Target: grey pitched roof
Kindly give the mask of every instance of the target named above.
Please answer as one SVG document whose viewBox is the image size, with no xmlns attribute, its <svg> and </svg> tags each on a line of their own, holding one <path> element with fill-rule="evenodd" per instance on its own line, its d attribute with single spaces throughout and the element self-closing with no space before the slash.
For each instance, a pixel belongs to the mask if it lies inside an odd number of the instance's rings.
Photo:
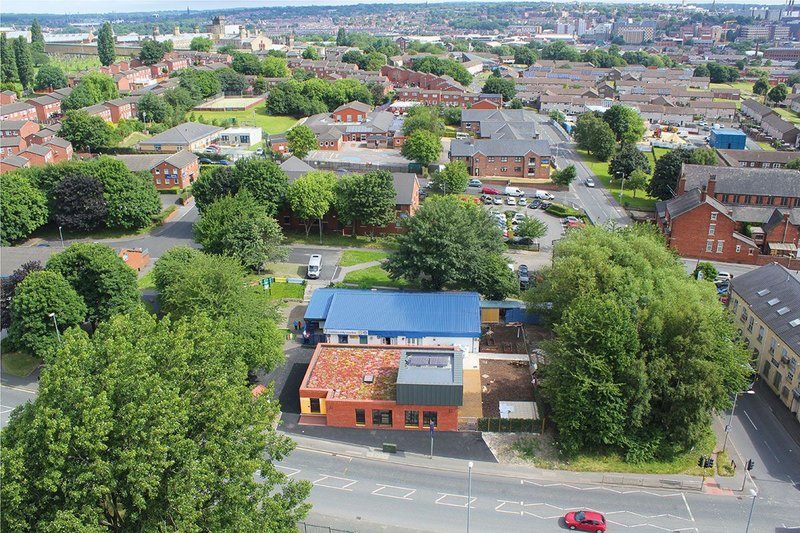
<svg viewBox="0 0 800 533">
<path fill-rule="evenodd" d="M 6 158 L 2 159 L 2 162 L 11 166 L 14 166 L 19 168 L 23 167 L 29 163 L 28 159 L 18 155 L 13 155 L 15 156 L 10 156 Z"/>
<path fill-rule="evenodd" d="M 174 144 L 189 144 L 204 138 L 218 133 L 225 128 L 193 122 L 187 122 L 169 129 L 148 139 L 143 140 L 138 143 L 141 145 Z"/>
<path fill-rule="evenodd" d="M 34 98 L 28 100 L 28 102 L 34 102 L 40 105 L 50 105 L 56 102 L 59 102 L 60 100 L 49 95 L 50 94 L 47 94 Z"/>
<path fill-rule="evenodd" d="M 0 136 L 0 147 L 18 147 L 24 140 L 21 136 Z"/>
<path fill-rule="evenodd" d="M 684 165 L 682 175 L 686 180 L 685 190 L 696 188 L 706 185 L 710 176 L 715 174 L 716 178 L 715 192 L 725 194 L 786 196 L 800 197 L 800 171 L 785 169 L 774 169 L 752 168 L 724 167 L 693 165 Z"/>
<path fill-rule="evenodd" d="M 173 154 L 143 154 L 119 155 L 114 157 L 123 162 L 130 171 L 148 171 L 160 164 L 166 162 L 178 168 L 182 168 L 192 163 L 193 161 L 198 159 L 197 156 L 187 150 L 182 150 Z"/>
<path fill-rule="evenodd" d="M 779 337 L 787 347 L 796 353 L 800 351 L 800 281 L 788 270 L 778 263 L 772 263 L 758 268 L 734 278 L 731 283 L 731 290 L 740 296 L 749 306 L 750 311 L 759 317 L 771 331 Z"/>
<path fill-rule="evenodd" d="M 467 139 L 456 139 L 451 142 L 450 154 L 454 157 L 470 157 L 476 154 L 481 154 L 485 156 L 524 156 L 531 151 L 540 156 L 550 156 L 550 147 L 548 142 L 543 140 L 535 140 L 479 139 L 475 140 Z"/>
<path fill-rule="evenodd" d="M 22 128 L 26 124 L 33 121 L 27 120 L 4 120 L 0 126 L 0 130 L 8 131 L 9 130 L 18 130 Z"/>
<path fill-rule="evenodd" d="M 739 166 L 739 162 L 747 162 L 776 163 L 785 164 L 793 160 L 800 158 L 800 154 L 796 152 L 776 151 L 754 150 L 717 149 L 717 151 L 723 161 L 730 166 Z"/>
<path fill-rule="evenodd" d="M 52 151 L 43 145 L 32 144 L 27 147 L 24 151 L 19 154 L 21 155 L 26 153 L 30 153 L 42 156 L 45 156 Z"/>
<path fill-rule="evenodd" d="M 83 108 L 80 110 L 91 114 L 94 113 L 104 113 L 110 110 L 103 103 L 99 103 L 94 105 Z"/>
<path fill-rule="evenodd" d="M 193 153 L 187 150 L 182 150 L 168 156 L 165 160 L 166 163 L 173 165 L 178 168 L 183 168 L 192 163 L 198 160 L 198 157 Z"/>
<path fill-rule="evenodd" d="M 412 173 L 394 172 L 392 174 L 395 193 L 395 201 L 396 205 L 410 205 L 413 201 L 414 185 L 417 180 L 416 174 Z"/>
<path fill-rule="evenodd" d="M 368 105 L 359 101 L 351 101 L 351 102 L 343 104 L 338 107 L 334 110 L 334 113 L 342 110 L 350 108 L 355 109 L 359 111 L 367 112 L 371 111 L 372 107 Z"/>
<path fill-rule="evenodd" d="M 62 148 L 66 148 L 72 145 L 71 144 L 71 143 L 65 139 L 58 137 L 54 137 L 54 138 L 48 141 L 45 145 L 54 145 Z"/>
<path fill-rule="evenodd" d="M 313 167 L 312 167 L 300 159 L 292 155 L 290 158 L 280 164 L 281 168 L 287 176 L 290 182 L 294 181 L 298 178 L 313 170 Z"/>
<path fill-rule="evenodd" d="M 797 129 L 795 125 L 785 120 L 776 114 L 765 116 L 762 121 L 762 125 L 768 125 L 775 129 L 782 134 L 791 132 L 792 130 L 797 131 Z"/>
<path fill-rule="evenodd" d="M 762 224 L 766 224 L 772 217 L 777 209 L 773 206 L 730 206 L 729 208 L 732 212 L 732 218 L 738 222 Z M 800 208 L 795 208 L 787 209 L 780 209 L 780 213 L 787 212 L 790 216 L 790 222 L 796 225 L 800 225 Z"/>
<path fill-rule="evenodd" d="M 749 99 L 742 102 L 741 107 L 745 108 L 745 107 L 760 115 L 764 116 L 775 113 L 773 110 L 761 103 L 751 99 Z"/>
<path fill-rule="evenodd" d="M 18 101 L 10 104 L 3 104 L 0 108 L 0 114 L 9 114 L 21 111 L 28 109 L 33 109 L 33 106 L 27 102 L 22 102 Z"/>
</svg>

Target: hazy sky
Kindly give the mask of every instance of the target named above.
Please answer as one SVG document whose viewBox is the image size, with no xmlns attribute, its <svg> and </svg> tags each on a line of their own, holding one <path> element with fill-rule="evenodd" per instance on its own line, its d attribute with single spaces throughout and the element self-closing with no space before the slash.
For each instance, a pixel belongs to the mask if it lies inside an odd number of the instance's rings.
<svg viewBox="0 0 800 533">
<path fill-rule="evenodd" d="M 222 9 L 240 7 L 260 7 L 298 5 L 345 5 L 363 3 L 389 3 L 408 4 L 397 0 L 374 0 L 370 2 L 360 2 L 352 0 L 275 0 L 271 1 L 257 0 L 114 0 L 75 0 L 71 1 L 57 0 L 3 0 L 0 9 L 0 24 L 2 24 L 2 12 L 19 13 L 108 13 L 111 7 L 115 13 L 169 10 L 185 10 L 187 6 L 194 10 Z M 785 4 L 785 0 L 761 0 L 755 5 L 778 5 Z M 430 3 L 439 3 L 451 1 L 466 1 L 464 0 L 435 0 Z M 658 3 L 677 3 L 681 0 L 669 2 L 662 1 Z M 612 3 L 625 3 L 620 0 Z M 501 0 L 481 0 L 485 1 L 503 1 Z M 421 3 L 419 0 L 411 3 Z M 711 1 L 704 0 L 703 4 Z"/>
</svg>

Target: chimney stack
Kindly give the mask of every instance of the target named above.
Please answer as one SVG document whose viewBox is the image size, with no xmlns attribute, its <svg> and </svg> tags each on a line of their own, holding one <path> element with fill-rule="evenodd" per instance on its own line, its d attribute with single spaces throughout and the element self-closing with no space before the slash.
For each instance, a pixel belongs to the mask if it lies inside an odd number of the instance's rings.
<svg viewBox="0 0 800 533">
<path fill-rule="evenodd" d="M 716 175 L 712 174 L 709 178 L 706 189 L 707 189 L 707 193 L 711 198 L 715 198 Z"/>
</svg>

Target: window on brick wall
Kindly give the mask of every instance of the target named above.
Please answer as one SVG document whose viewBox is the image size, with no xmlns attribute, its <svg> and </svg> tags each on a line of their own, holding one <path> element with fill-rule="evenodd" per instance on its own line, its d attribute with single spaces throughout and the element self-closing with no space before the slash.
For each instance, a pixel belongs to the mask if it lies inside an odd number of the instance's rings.
<svg viewBox="0 0 800 533">
<path fill-rule="evenodd" d="M 438 425 L 438 413 L 435 411 L 423 411 L 423 423 L 424 427 L 429 427 L 432 423 L 436 428 Z"/>
<path fill-rule="evenodd" d="M 713 247 L 714 241 L 712 240 L 707 240 L 706 247 L 706 252 L 710 252 L 709 253 L 713 251 Z"/>
<path fill-rule="evenodd" d="M 717 241 L 716 253 L 720 254 L 721 253 L 723 252 L 724 245 L 724 241 L 720 240 L 721 241 Z"/>
<path fill-rule="evenodd" d="M 741 245 L 738 245 L 737 243 L 736 248 L 736 253 L 740 253 L 741 249 Z"/>
<path fill-rule="evenodd" d="M 406 427 L 412 426 L 415 427 L 419 427 L 419 411 L 415 410 L 406 410 L 405 413 L 405 421 L 404 423 Z"/>
<path fill-rule="evenodd" d="M 373 425 L 386 426 L 392 426 L 392 410 L 378 410 L 374 409 L 372 412 L 372 419 Z"/>
<path fill-rule="evenodd" d="M 712 212 L 710 216 L 710 218 L 712 221 L 716 221 L 717 220 L 718 212 Z"/>
<path fill-rule="evenodd" d="M 356 425 L 359 426 L 364 426 L 365 424 L 365 410 L 363 409 L 356 409 L 355 412 Z"/>
<path fill-rule="evenodd" d="M 708 230 L 708 235 L 711 236 L 715 235 L 716 224 L 710 224 Z"/>
</svg>

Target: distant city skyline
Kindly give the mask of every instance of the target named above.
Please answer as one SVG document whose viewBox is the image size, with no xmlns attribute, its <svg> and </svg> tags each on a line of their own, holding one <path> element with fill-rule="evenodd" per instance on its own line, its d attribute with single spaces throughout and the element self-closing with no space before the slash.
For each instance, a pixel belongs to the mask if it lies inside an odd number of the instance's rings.
<svg viewBox="0 0 800 533">
<path fill-rule="evenodd" d="M 3 3 L 2 12 L 20 14 L 98 14 L 186 10 L 188 6 L 193 11 L 292 6 L 376 4 L 394 4 L 405 5 L 423 2 L 399 2 L 395 0 L 374 0 L 370 2 L 361 2 L 350 0 L 280 0 L 274 1 L 254 0 L 230 0 L 221 5 L 218 0 L 119 0 L 113 3 L 106 0 L 80 0 L 74 3 L 66 3 L 61 0 L 38 0 L 34 3 L 27 0 L 7 0 Z M 785 0 L 764 0 L 757 3 L 749 2 L 720 2 L 720 4 L 739 4 L 759 6 L 767 5 L 772 6 L 785 5 Z M 472 2 L 477 3 L 500 2 L 505 0 L 435 0 L 430 4 Z M 646 0 L 601 0 L 605 3 L 653 3 Z M 663 0 L 657 3 L 668 4 L 679 4 L 682 0 Z M 710 4 L 705 2 L 687 2 L 697 4 Z M 113 5 L 113 11 L 108 10 Z M 571 1 L 563 3 L 575 3 Z"/>
</svg>

